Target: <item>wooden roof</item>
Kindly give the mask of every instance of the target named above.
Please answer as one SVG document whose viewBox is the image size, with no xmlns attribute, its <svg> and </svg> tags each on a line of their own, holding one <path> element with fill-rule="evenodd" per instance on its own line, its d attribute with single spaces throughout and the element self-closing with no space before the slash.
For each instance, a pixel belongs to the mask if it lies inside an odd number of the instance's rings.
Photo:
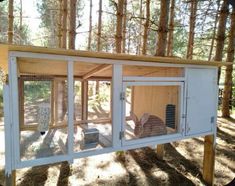
<svg viewBox="0 0 235 186">
<path fill-rule="evenodd" d="M 32 46 L 28 46 L 10 45 L 0 44 L 0 65 L 7 73 L 8 69 L 7 67 L 8 59 L 8 52 L 11 51 L 31 52 L 36 53 L 53 54 L 60 55 L 75 56 L 84 57 L 101 58 L 105 59 L 124 60 L 134 61 L 151 62 L 163 63 L 176 64 L 184 64 L 197 65 L 218 66 L 223 66 L 233 64 L 228 62 L 209 61 L 211 62 L 199 60 L 190 60 L 178 58 L 169 57 L 147 56 L 140 55 L 118 54 L 99 52 L 95 52 L 76 50 L 69 50 L 54 48 L 38 47 Z"/>
</svg>

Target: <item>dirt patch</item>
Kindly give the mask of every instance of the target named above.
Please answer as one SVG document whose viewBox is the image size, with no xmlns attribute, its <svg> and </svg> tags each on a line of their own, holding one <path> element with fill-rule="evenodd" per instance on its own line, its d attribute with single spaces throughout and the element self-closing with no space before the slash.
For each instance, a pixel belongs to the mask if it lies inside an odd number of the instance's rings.
<svg viewBox="0 0 235 186">
<path fill-rule="evenodd" d="M 81 185 L 87 186 L 90 185 L 141 185 L 188 185 L 205 185 L 202 176 L 203 144 L 203 138 L 193 138 L 165 145 L 165 155 L 163 161 L 158 160 L 154 149 L 148 147 L 140 149 L 107 154 L 75 160 L 74 164 L 70 165 L 64 162 L 63 163 L 17 170 L 17 185 Z M 218 121 L 217 148 L 216 152 L 215 175 L 215 185 L 224 185 L 230 182 L 235 176 L 235 120 L 231 119 L 225 119 L 219 118 Z M 0 185 L 3 184 L 3 169 L 0 172 Z M 0 153 L 1 159 L 4 158 L 1 146 L 1 151 Z M 1 137 L 3 137 L 3 130 L 0 130 Z"/>
</svg>

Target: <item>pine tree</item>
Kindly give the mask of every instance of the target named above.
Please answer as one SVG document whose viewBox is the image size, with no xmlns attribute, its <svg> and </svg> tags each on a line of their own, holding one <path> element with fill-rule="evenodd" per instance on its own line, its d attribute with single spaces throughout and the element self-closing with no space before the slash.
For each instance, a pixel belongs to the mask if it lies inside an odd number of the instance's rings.
<svg viewBox="0 0 235 186">
<path fill-rule="evenodd" d="M 223 97 L 222 104 L 222 117 L 230 117 L 230 101 L 232 90 L 232 86 L 233 84 L 232 79 L 233 65 L 230 65 L 226 67 L 225 80 Z M 231 16 L 231 23 L 229 37 L 227 54 L 227 58 L 226 61 L 229 62 L 233 63 L 234 59 L 234 52 L 235 30 L 235 9 L 233 9 Z"/>
<path fill-rule="evenodd" d="M 150 0 L 146 0 L 146 18 L 144 26 L 143 42 L 142 54 L 145 55 L 146 55 L 147 51 L 147 46 L 148 36 L 149 30 L 150 14 Z"/>
<path fill-rule="evenodd" d="M 190 19 L 190 27 L 189 36 L 187 48 L 187 59 L 192 59 L 193 57 L 193 52 L 194 42 L 195 28 L 196 20 L 197 10 L 197 6 L 198 0 L 191 0 L 191 6 L 190 10 L 191 8 Z"/>
<path fill-rule="evenodd" d="M 117 11 L 116 12 L 117 21 L 116 28 L 116 37 L 115 35 L 116 43 L 116 51 L 117 53 L 121 53 L 122 49 L 121 51 L 122 47 L 122 28 L 123 16 L 123 12 L 124 0 L 118 0 L 118 4 L 116 6 Z"/>
<path fill-rule="evenodd" d="M 169 8 L 170 0 L 161 0 L 161 7 L 160 18 L 158 30 L 158 38 L 156 50 L 156 56 L 165 56 L 166 50 L 167 40 L 168 26 Z"/>
<path fill-rule="evenodd" d="M 11 44 L 13 43 L 13 27 L 14 17 L 13 13 L 14 9 L 14 0 L 9 0 L 8 11 L 8 43 Z"/>
</svg>

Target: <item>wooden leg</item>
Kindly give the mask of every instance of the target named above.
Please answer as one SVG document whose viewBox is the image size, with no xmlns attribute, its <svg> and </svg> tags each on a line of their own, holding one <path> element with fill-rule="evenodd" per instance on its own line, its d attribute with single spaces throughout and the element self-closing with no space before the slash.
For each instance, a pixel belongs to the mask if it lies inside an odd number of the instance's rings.
<svg viewBox="0 0 235 186">
<path fill-rule="evenodd" d="M 82 80 L 82 120 L 87 120 L 88 116 L 88 81 L 84 80 L 83 82 Z"/>
<path fill-rule="evenodd" d="M 16 186 L 16 170 L 13 170 L 11 174 L 6 174 L 5 177 L 5 185 L 8 186 Z"/>
<path fill-rule="evenodd" d="M 157 150 L 156 151 L 158 159 L 163 160 L 164 154 L 164 144 L 159 144 L 161 145 L 157 145 Z"/>
<path fill-rule="evenodd" d="M 215 156 L 215 136 L 213 135 L 207 135 L 209 136 L 205 136 L 204 145 L 204 151 L 203 168 L 203 178 L 208 185 L 213 185 L 214 181 L 214 174 Z"/>
</svg>

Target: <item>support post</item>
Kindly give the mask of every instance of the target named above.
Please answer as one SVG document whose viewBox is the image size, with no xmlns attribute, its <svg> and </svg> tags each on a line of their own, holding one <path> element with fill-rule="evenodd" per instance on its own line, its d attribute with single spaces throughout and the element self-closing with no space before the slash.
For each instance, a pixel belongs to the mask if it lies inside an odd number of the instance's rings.
<svg viewBox="0 0 235 186">
<path fill-rule="evenodd" d="M 13 170 L 11 174 L 5 175 L 5 185 L 8 186 L 16 186 L 16 170 Z"/>
<path fill-rule="evenodd" d="M 156 154 L 157 152 L 157 157 L 159 160 L 163 160 L 164 154 L 164 144 L 161 144 L 157 145 L 157 147 Z"/>
<path fill-rule="evenodd" d="M 203 178 L 208 185 L 213 185 L 214 183 L 214 174 L 215 156 L 215 150 L 216 146 L 215 139 L 215 135 L 207 135 L 209 136 L 205 136 L 204 143 L 204 151 L 203 168 Z"/>
<path fill-rule="evenodd" d="M 82 83 L 82 120 L 87 120 L 88 116 L 88 82 L 87 80 L 83 80 Z"/>
<path fill-rule="evenodd" d="M 12 154 L 12 135 L 10 135 L 12 131 L 12 124 L 10 108 L 10 96 L 9 98 L 10 92 L 9 87 L 8 85 L 4 85 L 3 93 L 4 107 L 4 119 L 5 137 L 5 185 L 8 186 L 15 186 L 16 180 L 16 170 L 13 170 L 13 168 L 12 161 L 13 163 Z"/>
</svg>

